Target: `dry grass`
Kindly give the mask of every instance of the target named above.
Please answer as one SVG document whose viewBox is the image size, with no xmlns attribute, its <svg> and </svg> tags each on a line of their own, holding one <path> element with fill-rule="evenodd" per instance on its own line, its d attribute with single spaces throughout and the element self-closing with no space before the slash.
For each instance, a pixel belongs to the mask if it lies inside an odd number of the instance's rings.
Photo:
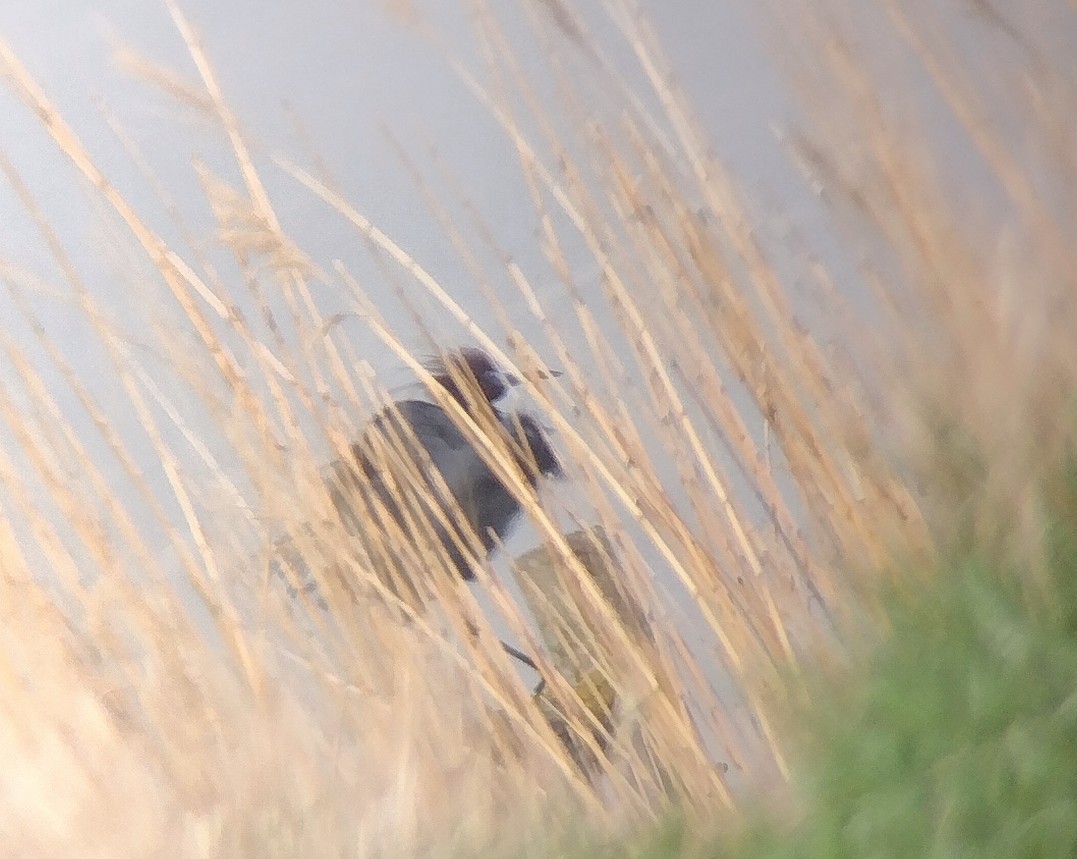
<svg viewBox="0 0 1077 859">
<path fill-rule="evenodd" d="M 860 28 L 838 3 L 799 17 L 805 44 L 818 46 L 818 61 L 798 79 L 813 106 L 812 128 L 790 144 L 831 204 L 848 245 L 857 249 L 862 276 L 875 287 L 899 333 L 887 356 L 900 383 L 887 388 L 883 409 L 912 456 L 932 505 L 927 516 L 942 537 L 959 521 L 973 540 L 1033 551 L 1042 528 L 1035 501 L 1045 469 L 1056 468 L 1073 439 L 1073 396 L 1077 355 L 1072 337 L 1075 212 L 1069 203 L 1077 182 L 1073 123 L 1057 109 L 1073 94 L 1072 58 L 1058 44 L 1075 28 L 1072 7 L 1040 1 L 1013 13 L 990 3 L 975 3 L 969 15 L 955 7 L 919 11 L 887 3 L 875 28 Z M 923 85 L 899 91 L 885 85 L 902 69 L 921 75 Z M 827 103 L 819 94 L 837 90 L 844 95 Z M 980 49 L 970 49 L 970 36 L 981 40 Z"/>
<path fill-rule="evenodd" d="M 428 180 L 417 180 L 482 288 L 494 295 L 475 250 L 502 255 L 506 276 L 534 313 L 542 341 L 479 329 L 432 275 L 318 173 L 263 157 L 246 137 L 181 11 L 171 10 L 200 76 L 197 85 L 144 65 L 136 69 L 218 126 L 232 146 L 238 185 L 199 170 L 222 245 L 255 306 L 287 308 L 280 325 L 246 318 L 229 297 L 234 288 L 193 238 L 169 245 L 107 177 L 8 48 L 0 44 L 0 71 L 151 267 L 162 311 L 147 316 L 152 358 L 114 329 L 12 165 L 2 164 L 62 271 L 61 292 L 82 309 L 153 452 L 160 479 L 151 481 L 62 352 L 43 339 L 50 378 L 60 378 L 97 432 L 92 451 L 67 423 L 39 367 L 0 331 L 18 397 L 1 390 L 0 414 L 18 447 L 0 453 L 5 529 L 0 535 L 3 745 L 0 835 L 16 855 L 368 855 L 502 851 L 554 842 L 581 827 L 618 832 L 658 818 L 673 804 L 704 820 L 788 779 L 786 752 L 777 735 L 797 667 L 835 653 L 835 626 L 872 617 L 875 577 L 900 558 L 929 556 L 955 517 L 939 502 L 929 530 L 891 440 L 919 432 L 936 451 L 940 426 L 968 439 L 988 472 L 982 491 L 1029 530 L 1037 526 L 1026 474 L 1070 438 L 1074 384 L 1072 211 L 1047 208 L 1002 132 L 973 113 L 987 97 L 895 3 L 889 21 L 1010 203 L 1011 256 L 1002 260 L 992 231 L 961 222 L 926 137 L 896 133 L 880 116 L 887 71 L 830 19 L 802 28 L 794 47 L 824 61 L 804 92 L 822 126 L 790 146 L 840 212 L 852 245 L 875 253 L 859 272 L 893 312 L 887 351 L 866 350 L 880 370 L 867 371 L 801 324 L 796 297 L 760 243 L 734 180 L 713 156 L 647 25 L 616 2 L 608 9 L 653 90 L 645 100 L 630 92 L 567 3 L 543 3 L 532 24 L 548 46 L 558 108 L 585 130 L 567 136 L 486 7 L 475 17 L 491 84 L 456 68 L 513 143 L 542 228 L 540 242 L 575 318 L 551 322 L 548 290 L 505 256 L 480 220 L 470 236 L 445 217 Z M 608 733 L 541 649 L 527 610 L 491 569 L 480 583 L 512 634 L 538 656 L 554 705 L 589 752 L 592 771 L 582 771 L 510 665 L 472 592 L 453 580 L 421 520 L 358 537 L 341 527 L 322 477 L 327 452 L 343 457 L 360 421 L 387 398 L 336 323 L 354 313 L 440 398 L 428 375 L 343 263 L 324 271 L 282 228 L 261 170 L 286 174 L 350 226 L 392 276 L 436 303 L 481 346 L 523 375 L 585 501 L 568 506 L 532 493 L 500 436 L 439 396 L 514 490 L 580 603 L 593 641 L 564 644 L 620 658 L 595 657 L 629 730 Z M 568 546 L 567 531 L 601 525 L 623 593 L 645 616 L 628 625 Z M 1023 101 L 1021 122 L 1048 135 L 1051 175 L 1073 185 L 1073 139 L 1043 98 Z M 580 242 L 601 274 L 605 307 L 583 303 L 566 247 Z M 1024 85 L 1072 90 L 1049 56 L 1038 54 Z M 28 276 L 3 268 L 9 293 L 33 325 Z M 282 586 L 300 570 L 316 579 L 326 609 Z M 822 264 L 814 268 L 830 312 L 848 315 Z M 539 352 L 566 370 L 561 383 L 538 379 Z M 314 295 L 325 284 L 335 289 L 340 314 L 326 317 Z M 568 323 L 591 350 L 584 362 L 561 327 Z M 856 164 L 838 157 L 853 138 L 860 144 Z M 700 618 L 686 636 L 684 605 Z M 165 537 L 163 547 L 147 538 L 147 522 Z M 146 177 L 171 212 L 163 183 Z"/>
</svg>

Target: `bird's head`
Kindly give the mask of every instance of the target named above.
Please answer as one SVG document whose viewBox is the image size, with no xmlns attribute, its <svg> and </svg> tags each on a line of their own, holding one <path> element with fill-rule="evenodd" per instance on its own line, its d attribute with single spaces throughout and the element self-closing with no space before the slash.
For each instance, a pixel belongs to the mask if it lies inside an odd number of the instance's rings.
<svg viewBox="0 0 1077 859">
<path fill-rule="evenodd" d="M 520 384 L 521 379 L 500 366 L 485 350 L 475 347 L 462 347 L 430 361 L 427 366 L 436 382 L 446 389 L 462 406 L 468 407 L 462 388 L 466 387 L 465 379 L 473 380 L 484 399 L 493 405 L 503 399 L 510 389 Z M 561 372 L 556 370 L 541 370 L 536 374 L 541 378 L 552 378 L 562 376 Z"/>
<path fill-rule="evenodd" d="M 465 378 L 473 380 L 484 398 L 492 404 L 503 398 L 511 387 L 519 384 L 519 379 L 501 368 L 487 352 L 475 347 L 463 347 L 431 362 L 429 367 L 435 380 L 443 387 L 462 405 L 466 408 L 468 404 L 462 389 L 466 386 Z"/>
</svg>

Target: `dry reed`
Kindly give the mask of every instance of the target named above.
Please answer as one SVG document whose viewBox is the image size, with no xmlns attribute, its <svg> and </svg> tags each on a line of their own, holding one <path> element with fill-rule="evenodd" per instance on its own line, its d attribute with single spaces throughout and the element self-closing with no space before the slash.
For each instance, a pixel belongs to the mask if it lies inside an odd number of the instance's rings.
<svg viewBox="0 0 1077 859">
<path fill-rule="evenodd" d="M 875 121 L 886 82 L 872 77 L 872 62 L 821 23 L 798 40 L 827 59 L 816 80 L 805 81 L 807 103 L 861 133 L 866 167 L 854 178 L 833 154 L 847 142 L 814 132 L 791 145 L 812 178 L 853 209 L 851 242 L 884 248 L 900 275 L 880 291 L 911 300 L 937 337 L 898 328 L 889 353 L 907 376 L 859 374 L 800 324 L 791 291 L 759 242 L 734 180 L 711 152 L 646 23 L 620 2 L 607 6 L 652 90 L 644 100 L 630 90 L 568 3 L 530 9 L 564 116 L 590 120 L 573 136 L 525 72 L 489 7 L 475 15 L 490 84 L 455 66 L 514 146 L 541 228 L 541 244 L 590 354 L 584 362 L 552 318 L 532 275 L 508 259 L 479 218 L 471 237 L 446 217 L 429 181 L 415 170 L 433 211 L 487 290 L 473 243 L 506 260 L 503 274 L 533 312 L 542 343 L 525 344 L 517 331 L 484 332 L 423 265 L 314 171 L 262 157 L 230 109 L 198 38 L 175 3 L 168 4 L 200 77 L 196 84 L 135 60 L 133 69 L 216 124 L 230 144 L 239 184 L 198 170 L 221 243 L 256 307 L 283 302 L 286 326 L 248 321 L 184 223 L 185 248 L 168 244 L 102 171 L 7 45 L 0 44 L 0 72 L 151 265 L 165 290 L 151 348 L 172 376 L 165 385 L 136 346 L 116 332 L 12 165 L 2 163 L 102 348 L 162 472 L 153 485 L 60 350 L 41 339 L 50 368 L 80 403 L 125 491 L 67 424 L 40 370 L 0 328 L 6 360 L 22 397 L 0 390 L 0 414 L 17 448 L 0 452 L 5 527 L 0 538 L 3 843 L 17 855 L 368 855 L 504 851 L 557 841 L 581 826 L 617 833 L 678 807 L 702 821 L 788 779 L 779 731 L 799 666 L 835 654 L 836 630 L 874 615 L 874 577 L 899 557 L 930 557 L 946 516 L 929 533 L 908 470 L 894 459 L 884 420 L 909 423 L 934 412 L 988 453 L 990 497 L 1034 529 L 1036 513 L 1017 498 L 1025 471 L 1070 435 L 1058 393 L 1073 388 L 1072 303 L 1073 225 L 1045 208 L 1005 140 L 966 112 L 978 94 L 895 3 L 890 20 L 1013 203 L 1022 260 L 1034 259 L 1037 291 L 1017 309 L 1003 306 L 1009 282 L 1027 284 L 1020 270 L 1002 271 L 990 237 L 955 230 L 953 203 L 927 171 L 923 153 Z M 345 458 L 361 418 L 389 400 L 335 323 L 356 314 L 456 419 L 500 478 L 517 493 L 586 623 L 562 632 L 563 649 L 594 653 L 601 688 L 609 688 L 625 731 L 599 717 L 544 647 L 523 606 L 491 567 L 479 579 L 510 632 L 536 654 L 559 724 L 530 698 L 473 593 L 445 571 L 449 563 L 417 504 L 406 521 L 360 536 L 339 521 L 325 479 L 325 454 Z M 586 503 L 568 508 L 531 490 L 503 436 L 447 398 L 343 263 L 323 269 L 283 229 L 261 171 L 276 168 L 350 226 L 374 255 L 526 381 Z M 638 610 L 630 623 L 565 537 L 579 526 L 601 527 L 618 586 Z M 603 284 L 602 309 L 584 302 L 565 245 L 583 245 Z M 34 284 L 5 266 L 3 280 L 32 328 L 44 331 L 24 295 Z M 130 139 L 121 138 L 170 213 L 176 210 Z M 331 284 L 344 310 L 327 318 L 312 285 Z M 382 452 L 400 475 L 417 465 L 390 439 Z M 539 352 L 561 363 L 563 383 L 538 379 Z M 587 770 L 554 728 L 566 730 L 589 751 Z M 1048 108 L 1029 107 L 1031 127 L 1055 130 Z M 1074 177 L 1072 147 L 1056 147 L 1068 182 Z M 194 420 L 175 398 L 180 388 L 207 420 Z M 152 546 L 139 523 L 148 518 L 166 539 Z M 884 379 L 894 387 L 882 408 L 870 390 Z M 826 107 L 818 98 L 827 88 L 847 96 Z M 685 605 L 699 616 L 688 636 Z"/>
</svg>

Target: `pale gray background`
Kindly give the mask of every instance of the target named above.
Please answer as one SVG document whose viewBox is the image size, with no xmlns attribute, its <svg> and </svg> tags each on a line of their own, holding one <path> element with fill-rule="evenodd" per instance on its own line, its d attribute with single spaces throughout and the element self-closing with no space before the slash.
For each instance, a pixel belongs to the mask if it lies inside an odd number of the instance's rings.
<svg viewBox="0 0 1077 859">
<path fill-rule="evenodd" d="M 346 197 L 425 266 L 484 327 L 495 328 L 493 315 L 387 139 L 384 128 L 399 138 L 427 178 L 440 175 L 428 152 L 431 141 L 505 250 L 539 283 L 549 280 L 548 306 L 556 307 L 560 288 L 548 274 L 536 238 L 537 222 L 512 148 L 490 117 L 454 76 L 442 52 L 389 17 L 377 3 L 182 0 L 182 7 L 201 36 L 227 99 L 258 148 L 258 163 L 285 228 L 318 265 L 342 258 L 409 344 L 427 346 L 396 297 L 393 286 L 341 220 L 272 164 L 268 152 L 309 167 L 309 151 L 295 134 L 298 125 Z M 169 242 L 180 239 L 161 204 L 109 129 L 102 112 L 115 116 L 141 149 L 234 294 L 227 296 L 257 324 L 255 307 L 239 282 L 229 279 L 228 255 L 209 241 L 214 223 L 191 166 L 194 158 L 237 185 L 234 163 L 219 133 L 194 114 L 113 66 L 113 49 L 121 44 L 195 82 L 196 71 L 164 5 L 149 0 L 20 2 L 0 2 L 0 34 L 24 61 L 106 173 Z M 849 259 L 816 193 L 793 168 L 776 131 L 798 127 L 797 90 L 780 74 L 773 33 L 754 19 L 754 4 L 719 0 L 646 0 L 641 7 L 650 16 L 717 155 L 736 178 L 759 240 L 793 288 L 807 274 L 805 247 L 825 261 L 847 298 L 861 300 L 854 272 L 858 249 Z M 168 305 L 152 269 L 141 280 L 129 239 L 86 189 L 28 110 L 0 87 L 0 148 L 29 186 L 71 256 L 97 306 L 123 331 L 130 348 L 196 428 L 212 434 L 182 386 L 172 386 L 169 367 L 154 354 L 154 337 L 145 320 Z M 43 281 L 27 295 L 49 340 L 61 348 L 176 521 L 179 514 L 156 456 L 87 322 L 11 187 L 0 181 L 0 264 L 8 282 Z M 898 70 L 894 93 L 928 92 L 926 101 L 905 117 L 900 97 L 890 117 L 897 131 L 911 117 L 949 153 L 943 178 L 975 188 L 984 224 L 1005 223 L 1006 207 L 982 161 L 966 156 L 970 148 L 923 74 L 868 18 L 858 35 L 884 47 L 873 58 Z M 167 534 L 141 507 L 72 393 L 45 357 L 7 289 L 0 289 L 0 335 L 39 367 L 66 420 L 109 472 L 153 544 L 166 554 Z M 972 71 L 990 81 L 992 64 L 1023 61 L 1024 48 L 959 3 L 948 12 L 960 36 L 951 46 L 964 54 Z M 463 3 L 420 3 L 426 25 L 481 79 L 484 70 Z M 352 347 L 397 386 L 409 378 L 392 354 L 357 322 L 344 322 Z M 511 2 L 493 2 L 525 69 L 539 69 L 537 45 Z M 627 49 L 592 3 L 594 36 L 653 107 Z M 1057 57 L 1073 57 L 1073 15 L 1034 23 Z M 5 357 L 0 356 L 1 413 L 35 409 Z M 530 336 L 538 328 L 502 271 L 488 264 L 513 323 Z M 580 286 L 601 307 L 594 265 L 578 246 L 569 245 Z M 0 420 L 0 443 L 31 484 L 35 484 L 10 427 Z M 314 288 L 322 314 L 352 309 L 337 290 L 325 285 Z M 450 344 L 462 335 L 434 312 L 427 319 L 437 339 Z M 165 430 L 192 476 L 202 468 L 187 443 Z M 28 536 L 10 492 L 0 494 L 19 536 Z M 81 485 L 80 463 L 60 463 L 60 478 Z M 535 534 L 523 527 L 508 545 L 513 553 L 526 549 Z M 667 485 L 675 492 L 675 470 L 669 466 Z M 1050 176 L 1042 176 L 1044 195 L 1051 195 Z M 1019 147 L 1023 128 L 1010 125 Z"/>
<path fill-rule="evenodd" d="M 296 136 L 297 123 L 347 198 L 426 266 L 485 327 L 495 320 L 383 133 L 384 126 L 406 144 L 421 168 L 437 175 L 427 153 L 431 140 L 507 251 L 540 283 L 544 267 L 535 237 L 537 224 L 510 144 L 429 43 L 385 14 L 380 4 L 187 1 L 181 5 L 203 40 L 227 99 L 260 149 L 309 165 L 308 149 Z M 134 80 L 113 62 L 115 48 L 122 45 L 194 82 L 198 75 L 165 7 L 157 2 L 62 2 L 0 6 L 0 32 L 38 80 L 106 173 L 168 241 L 180 238 L 154 194 L 109 129 L 102 112 L 115 116 L 137 143 L 201 242 L 211 238 L 210 213 L 191 166 L 195 156 L 232 183 L 238 177 L 221 135 L 143 81 Z M 779 237 L 790 223 L 810 228 L 812 200 L 786 159 L 773 131 L 790 121 L 790 107 L 770 56 L 738 3 L 654 2 L 645 5 L 719 155 L 737 175 L 749 203 L 761 213 L 760 225 Z M 24 178 L 71 256 L 100 308 L 138 345 L 147 313 L 161 299 L 160 287 L 142 286 L 132 272 L 130 241 L 86 191 L 29 111 L 0 90 L 0 147 Z M 159 466 L 80 310 L 65 296 L 68 292 L 29 218 L 6 183 L 0 183 L 0 258 L 19 275 L 31 274 L 49 284 L 32 299 L 52 341 L 60 345 L 170 505 Z M 285 227 L 312 258 L 324 266 L 343 258 L 407 340 L 425 348 L 382 274 L 338 217 L 260 156 L 262 172 Z M 430 3 L 420 9 L 427 23 L 480 78 L 484 72 L 466 13 L 455 5 Z M 390 353 L 358 323 L 344 323 L 354 334 L 354 348 L 395 383 L 408 379 Z M 536 62 L 525 52 L 538 49 L 512 4 L 495 3 L 525 66 Z M 0 293 L 3 332 L 33 357 L 41 354 L 6 294 Z M 595 38 L 638 81 L 630 56 L 602 14 L 591 15 Z M 44 360 L 46 380 L 75 427 L 86 427 L 86 417 Z M 501 293 L 515 323 L 527 332 L 534 323 L 506 279 Z M 341 298 L 325 287 L 315 290 L 326 315 L 342 310 Z M 597 290 L 593 264 L 580 253 L 578 275 L 585 288 Z M 433 333 L 448 343 L 461 335 L 438 322 Z M 82 433 L 88 446 L 104 454 L 103 444 L 93 432 Z M 208 251 L 227 273 L 227 256 L 207 242 Z M 250 297 L 237 285 L 233 301 L 249 310 Z"/>
</svg>

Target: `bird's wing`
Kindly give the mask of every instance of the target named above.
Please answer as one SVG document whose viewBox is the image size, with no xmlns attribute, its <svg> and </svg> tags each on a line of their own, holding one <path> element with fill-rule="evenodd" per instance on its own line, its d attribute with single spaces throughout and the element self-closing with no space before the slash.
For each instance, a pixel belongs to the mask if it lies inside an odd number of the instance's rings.
<svg viewBox="0 0 1077 859">
<path fill-rule="evenodd" d="M 452 496 L 460 503 L 468 496 L 470 485 L 487 475 L 489 470 L 446 412 L 435 404 L 417 400 L 411 400 L 398 403 L 382 411 L 371 420 L 351 449 L 351 461 L 338 461 L 333 467 L 335 482 L 345 484 L 355 482 L 361 474 L 383 501 L 388 501 L 388 475 L 384 473 L 386 464 L 376 452 L 388 446 L 414 452 L 420 472 L 428 472 L 424 459 L 428 460 L 441 475 Z M 434 479 L 424 480 L 424 494 L 436 496 Z M 423 457 L 415 447 L 416 443 L 423 448 Z"/>
</svg>

